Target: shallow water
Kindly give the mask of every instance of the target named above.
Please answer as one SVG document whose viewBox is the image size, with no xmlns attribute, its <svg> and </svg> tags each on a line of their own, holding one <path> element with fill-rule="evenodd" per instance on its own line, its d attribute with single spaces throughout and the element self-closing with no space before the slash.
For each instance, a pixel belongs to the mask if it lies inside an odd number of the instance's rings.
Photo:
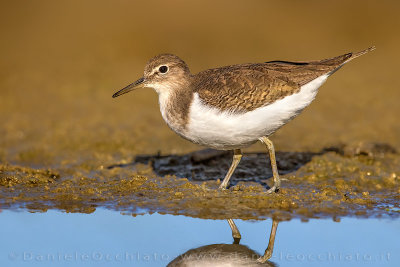
<svg viewBox="0 0 400 267">
<path fill-rule="evenodd" d="M 3 210 L 0 214 L 0 234 L 2 238 L 0 245 L 0 266 L 89 266 L 165 266 L 176 257 L 190 249 L 212 244 L 232 244 L 233 240 L 228 223 L 224 220 L 207 220 L 178 216 L 157 214 L 136 216 L 123 215 L 114 211 L 100 209 L 91 214 L 67 213 L 56 211 L 49 211 L 45 213 L 31 213 L 24 211 L 15 211 Z M 399 266 L 400 260 L 398 236 L 400 235 L 400 222 L 391 220 L 343 218 L 340 222 L 324 219 L 307 221 L 293 220 L 279 223 L 275 243 L 273 256 L 270 261 L 279 266 Z M 234 220 L 242 236 L 240 244 L 247 246 L 262 255 L 267 246 L 271 227 L 271 220 L 254 221 L 242 220 Z"/>
</svg>

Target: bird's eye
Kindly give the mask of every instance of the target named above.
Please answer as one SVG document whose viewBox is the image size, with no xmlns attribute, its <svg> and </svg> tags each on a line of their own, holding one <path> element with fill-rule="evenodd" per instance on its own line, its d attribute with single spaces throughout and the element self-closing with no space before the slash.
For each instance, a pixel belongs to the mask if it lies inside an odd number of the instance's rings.
<svg viewBox="0 0 400 267">
<path fill-rule="evenodd" d="M 165 73 L 168 71 L 168 67 L 164 65 L 159 67 L 159 72 L 164 74 Z"/>
</svg>

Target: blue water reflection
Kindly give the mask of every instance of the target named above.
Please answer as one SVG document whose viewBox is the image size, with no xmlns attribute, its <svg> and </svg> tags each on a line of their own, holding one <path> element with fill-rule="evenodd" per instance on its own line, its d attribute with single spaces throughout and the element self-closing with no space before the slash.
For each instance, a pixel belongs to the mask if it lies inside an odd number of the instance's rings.
<svg viewBox="0 0 400 267">
<path fill-rule="evenodd" d="M 233 240 L 231 230 L 227 221 L 221 220 L 205 220 L 179 216 L 155 214 L 147 214 L 134 217 L 109 210 L 99 209 L 91 214 L 64 213 L 57 211 L 49 211 L 45 213 L 31 213 L 24 211 L 19 212 L 4 210 L 0 213 L 0 266 L 165 266 L 176 257 L 191 249 L 212 244 L 232 244 Z M 328 220 L 312 220 L 306 223 L 295 220 L 279 223 L 273 256 L 270 260 L 280 266 L 400 266 L 400 220 L 361 219 L 345 218 L 339 223 Z M 262 255 L 268 244 L 272 221 L 251 221 L 235 220 L 242 237 L 240 244 L 245 245 Z"/>
</svg>

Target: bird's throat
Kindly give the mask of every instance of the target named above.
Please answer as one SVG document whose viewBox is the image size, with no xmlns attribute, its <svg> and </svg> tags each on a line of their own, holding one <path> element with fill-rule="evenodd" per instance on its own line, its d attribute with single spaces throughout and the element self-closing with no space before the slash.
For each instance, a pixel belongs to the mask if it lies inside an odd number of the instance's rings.
<svg viewBox="0 0 400 267">
<path fill-rule="evenodd" d="M 193 98 L 193 93 L 188 90 L 175 90 L 171 91 L 159 93 L 159 100 L 160 110 L 163 118 L 166 122 L 170 128 L 179 134 L 184 137 L 185 130 L 188 122 L 190 106 Z"/>
</svg>

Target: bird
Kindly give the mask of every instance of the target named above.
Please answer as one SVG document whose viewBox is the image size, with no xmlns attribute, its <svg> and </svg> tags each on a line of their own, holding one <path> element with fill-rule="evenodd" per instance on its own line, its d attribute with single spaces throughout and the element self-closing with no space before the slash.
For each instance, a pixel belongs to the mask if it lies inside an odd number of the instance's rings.
<svg viewBox="0 0 400 267">
<path fill-rule="evenodd" d="M 247 147 L 259 141 L 264 144 L 269 153 L 273 177 L 273 185 L 269 187 L 266 193 L 278 192 L 281 184 L 276 161 L 274 144 L 269 137 L 280 128 L 301 113 L 316 97 L 319 87 L 334 73 L 350 61 L 375 49 L 374 46 L 356 53 L 351 52 L 328 59 L 300 62 L 277 60 L 260 63 L 251 63 L 232 65 L 209 69 L 193 74 L 186 63 L 176 55 L 170 54 L 160 54 L 150 59 L 145 66 L 143 76 L 139 79 L 113 94 L 113 98 L 117 97 L 139 88 L 145 87 L 154 89 L 158 95 L 159 105 L 162 117 L 170 128 L 180 136 L 192 142 L 212 149 L 233 151 L 233 159 L 230 167 L 219 187 L 222 191 L 228 187 L 230 179 L 242 157 L 242 149 Z"/>
<path fill-rule="evenodd" d="M 270 261 L 273 252 L 276 233 L 279 222 L 278 220 L 273 220 L 269 239 L 268 246 L 263 255 L 260 255 L 248 247 L 240 244 L 241 235 L 236 225 L 232 219 L 227 220 L 232 231 L 233 243 L 231 244 L 211 244 L 191 249 L 178 256 L 167 265 L 167 267 L 196 266 L 265 266 L 274 267 L 278 266 L 274 262 Z"/>
</svg>

